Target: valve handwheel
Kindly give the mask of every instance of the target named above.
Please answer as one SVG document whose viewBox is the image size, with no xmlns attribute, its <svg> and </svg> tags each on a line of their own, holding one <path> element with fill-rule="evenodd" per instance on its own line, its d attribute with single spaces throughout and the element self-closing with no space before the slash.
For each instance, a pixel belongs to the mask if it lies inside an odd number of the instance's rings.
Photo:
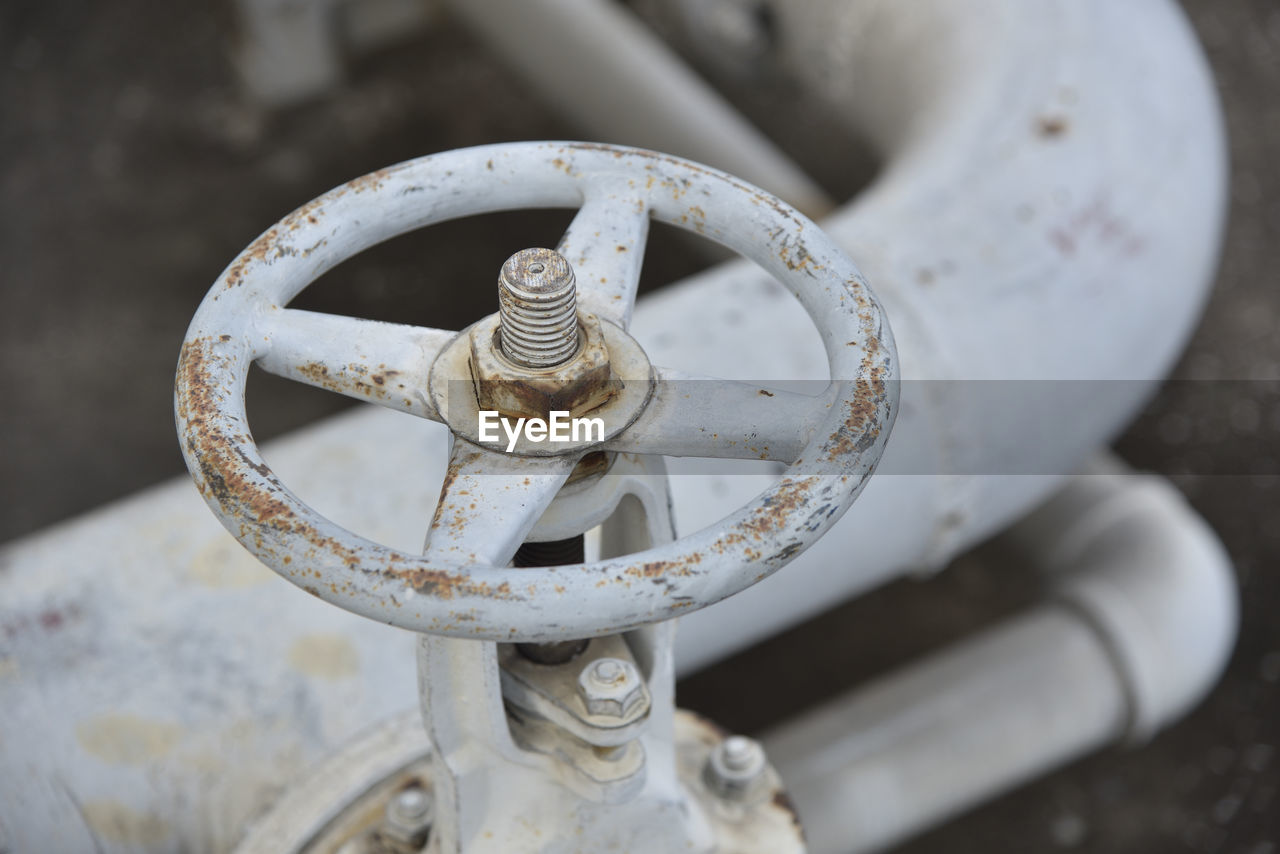
<svg viewBox="0 0 1280 854">
<path fill-rule="evenodd" d="M 779 200 L 724 173 L 651 151 L 580 143 L 517 143 L 458 150 L 413 160 L 350 182 L 300 208 L 263 234 L 224 271 L 199 307 L 182 348 L 176 383 L 176 412 L 183 453 L 200 491 L 227 529 L 263 562 L 295 584 L 349 611 L 415 631 L 488 640 L 537 642 L 607 634 L 687 613 L 738 592 L 780 568 L 820 537 L 854 501 L 879 460 L 896 413 L 898 372 L 892 338 L 881 308 L 852 261 L 814 224 Z M 613 362 L 613 393 L 588 414 L 605 416 L 605 440 L 492 448 L 477 444 L 474 395 L 451 395 L 446 388 L 478 357 L 473 349 L 497 338 L 484 322 L 463 333 L 348 318 L 285 308 L 302 289 L 347 257 L 403 232 L 462 216 L 524 208 L 579 208 L 559 248 L 575 272 L 577 309 L 530 318 L 523 331 L 526 362 L 535 363 L 552 325 L 574 317 L 582 324 L 580 352 L 594 346 Z M 360 537 L 327 520 L 295 496 L 266 466 L 250 434 L 244 407 L 245 378 L 253 361 L 270 372 L 448 424 L 455 434 L 448 471 L 423 555 L 400 552 Z M 758 263 L 794 293 L 820 330 L 833 378 L 826 394 L 815 397 L 720 380 L 708 384 L 713 399 L 685 395 L 691 375 L 650 365 L 627 332 L 650 218 L 706 235 Z M 778 482 L 714 526 L 642 552 L 587 564 L 513 569 L 509 560 L 585 453 L 598 450 L 684 456 L 766 458 L 790 464 Z M 557 350 L 548 363 L 571 357 Z"/>
</svg>

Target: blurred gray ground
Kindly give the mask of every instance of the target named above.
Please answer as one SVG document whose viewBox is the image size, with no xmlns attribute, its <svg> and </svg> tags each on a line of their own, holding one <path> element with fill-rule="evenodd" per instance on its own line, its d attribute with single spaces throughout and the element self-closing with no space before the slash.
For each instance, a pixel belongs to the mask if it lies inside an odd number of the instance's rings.
<svg viewBox="0 0 1280 854">
<path fill-rule="evenodd" d="M 0 6 L 0 405 L 0 539 L 15 537 L 183 471 L 170 416 L 172 371 L 186 322 L 216 273 L 260 231 L 296 205 L 355 175 L 427 152 L 486 142 L 575 136 L 490 56 L 449 21 L 352 64 L 346 84 L 311 104 L 272 113 L 247 105 L 238 93 L 225 55 L 234 29 L 228 5 L 209 0 L 159 4 L 136 0 L 8 0 Z M 1271 0 L 1186 0 L 1220 81 L 1233 146 L 1232 219 L 1219 283 L 1207 314 L 1175 376 L 1186 381 L 1169 386 L 1118 445 L 1131 464 L 1169 474 L 1221 534 L 1237 564 L 1243 591 L 1244 631 L 1227 675 L 1208 703 L 1139 752 L 1112 751 L 1077 764 L 904 846 L 905 852 L 997 851 L 1280 853 L 1280 521 L 1280 409 L 1266 380 L 1280 375 L 1280 5 Z M 902 583 L 847 605 L 681 685 L 681 701 L 738 731 L 756 730 L 1018 608 L 1032 592 L 1004 567 L 999 547 L 988 545 L 928 583 Z M 512 248 L 556 239 L 566 220 L 558 215 L 512 214 L 440 226 L 375 249 L 309 290 L 304 307 L 456 328 L 490 310 L 490 289 L 429 286 L 488 280 Z M 256 435 L 262 440 L 344 406 L 336 397 L 263 378 L 249 385 Z M 834 191 L 848 195 L 860 177 L 840 173 L 842 138 L 793 120 L 780 140 Z M 670 280 L 701 265 L 687 245 L 658 234 L 646 260 L 646 286 Z"/>
</svg>

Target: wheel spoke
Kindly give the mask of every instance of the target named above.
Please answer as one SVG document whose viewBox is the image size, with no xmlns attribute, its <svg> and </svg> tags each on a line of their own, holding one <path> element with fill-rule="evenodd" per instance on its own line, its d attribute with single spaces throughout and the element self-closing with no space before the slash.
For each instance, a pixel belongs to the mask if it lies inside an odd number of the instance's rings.
<svg viewBox="0 0 1280 854">
<path fill-rule="evenodd" d="M 260 366 L 271 373 L 358 399 L 434 420 L 441 420 L 428 394 L 428 373 L 436 355 L 457 333 L 442 330 L 382 322 L 294 309 L 275 309 L 267 313 L 257 330 L 265 340 L 267 352 L 257 360 Z"/>
<path fill-rule="evenodd" d="M 578 303 L 581 310 L 606 318 L 625 328 L 630 324 L 649 229 L 648 206 L 643 196 L 625 188 L 617 194 L 601 189 L 589 195 L 557 247 L 574 268 L 579 289 Z"/>
<path fill-rule="evenodd" d="M 437 558 L 443 563 L 476 563 L 498 566 L 506 566 L 577 464 L 577 456 L 519 457 L 485 449 L 455 437 L 451 450 L 449 466 L 433 518 L 424 553 L 428 558 Z"/>
<path fill-rule="evenodd" d="M 825 382 L 808 384 L 824 393 L 817 395 L 658 368 L 653 397 L 638 420 L 605 446 L 611 450 L 674 456 L 773 460 L 790 464 L 798 457 L 832 403 L 831 385 Z"/>
</svg>

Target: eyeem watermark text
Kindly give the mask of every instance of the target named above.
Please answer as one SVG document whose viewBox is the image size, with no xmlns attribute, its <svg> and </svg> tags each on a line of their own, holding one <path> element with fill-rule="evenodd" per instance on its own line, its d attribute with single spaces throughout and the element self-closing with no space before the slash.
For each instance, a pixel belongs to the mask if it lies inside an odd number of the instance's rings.
<svg viewBox="0 0 1280 854">
<path fill-rule="evenodd" d="M 478 435 L 481 442 L 496 443 L 500 441 L 499 426 L 507 439 L 506 452 L 513 451 L 522 433 L 527 441 L 534 443 L 551 442 L 600 442 L 604 441 L 605 427 L 603 418 L 570 417 L 570 411 L 550 411 L 548 419 L 523 417 L 512 420 L 493 410 L 480 410 L 478 416 Z"/>
</svg>

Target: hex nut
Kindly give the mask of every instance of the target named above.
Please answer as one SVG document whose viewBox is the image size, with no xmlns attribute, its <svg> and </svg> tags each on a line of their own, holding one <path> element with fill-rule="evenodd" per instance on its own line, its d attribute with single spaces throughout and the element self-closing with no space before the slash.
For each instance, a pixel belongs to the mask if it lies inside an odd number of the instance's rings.
<svg viewBox="0 0 1280 854">
<path fill-rule="evenodd" d="M 614 376 L 599 319 L 590 314 L 578 313 L 580 345 L 578 351 L 564 364 L 547 368 L 531 368 L 517 365 L 502 354 L 499 339 L 499 315 L 495 314 L 477 323 L 470 331 L 470 366 L 480 410 L 494 410 L 506 416 L 548 418 L 551 411 L 567 411 L 574 415 L 585 413 L 605 403 L 621 389 L 621 381 Z"/>
<path fill-rule="evenodd" d="M 634 665 L 629 661 L 613 658 L 601 658 L 588 663 L 579 674 L 579 692 L 590 714 L 619 718 L 624 718 L 647 706 L 649 701 L 647 688 Z"/>
</svg>

